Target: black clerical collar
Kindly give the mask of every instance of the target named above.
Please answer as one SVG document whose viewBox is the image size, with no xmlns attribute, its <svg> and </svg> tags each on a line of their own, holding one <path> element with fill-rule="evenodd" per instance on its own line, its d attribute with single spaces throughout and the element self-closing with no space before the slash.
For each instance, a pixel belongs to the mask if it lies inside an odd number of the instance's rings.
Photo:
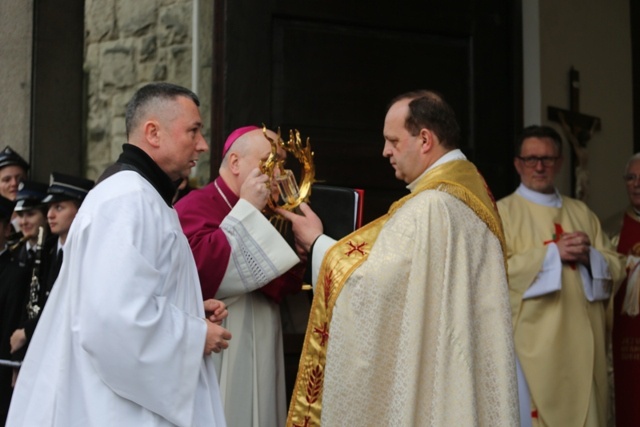
<svg viewBox="0 0 640 427">
<path fill-rule="evenodd" d="M 177 187 L 181 180 L 177 182 L 173 182 L 165 172 L 156 164 L 146 152 L 134 145 L 128 143 L 123 145 L 123 152 L 118 158 L 117 163 L 130 166 L 144 177 L 156 189 L 168 206 L 172 207 L 172 201 L 177 190 Z"/>
</svg>

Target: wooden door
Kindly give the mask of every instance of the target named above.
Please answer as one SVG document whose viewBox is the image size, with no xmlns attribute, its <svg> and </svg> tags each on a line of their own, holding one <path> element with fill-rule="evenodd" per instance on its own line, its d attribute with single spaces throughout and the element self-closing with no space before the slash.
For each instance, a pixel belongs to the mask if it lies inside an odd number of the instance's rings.
<svg viewBox="0 0 640 427">
<path fill-rule="evenodd" d="M 382 156 L 383 140 L 381 132 L 388 102 L 398 94 L 415 89 L 431 89 L 440 92 L 456 111 L 462 130 L 462 150 L 480 169 L 497 199 L 511 192 L 517 181 L 512 165 L 514 134 L 521 128 L 521 23 L 519 2 L 499 0 L 400 1 L 366 1 L 232 0 L 216 2 L 212 144 L 212 177 L 217 175 L 222 143 L 230 131 L 239 126 L 264 123 L 273 128 L 298 129 L 304 138 L 310 137 L 315 156 L 316 176 L 324 184 L 365 189 L 364 222 L 368 222 L 386 212 L 390 204 L 406 193 L 405 184 L 395 179 L 392 167 Z M 297 367 L 301 334 L 285 335 L 290 383 Z"/>
<path fill-rule="evenodd" d="M 516 2 L 493 0 L 418 1 L 390 2 L 380 1 L 358 2 L 275 0 L 236 0 L 217 2 L 212 137 L 212 177 L 217 174 L 221 144 L 232 129 L 250 123 L 299 129 L 303 137 L 309 136 L 314 150 L 318 178 L 325 184 L 365 188 L 365 223 L 384 213 L 392 201 L 405 194 L 404 183 L 397 181 L 387 160 L 382 157 L 382 125 L 388 102 L 396 95 L 413 89 L 432 89 L 442 93 L 456 112 L 462 127 L 463 152 L 481 169 L 496 197 L 504 196 L 514 188 L 516 180 L 512 165 L 512 140 L 521 125 L 520 34 L 520 9 Z"/>
</svg>

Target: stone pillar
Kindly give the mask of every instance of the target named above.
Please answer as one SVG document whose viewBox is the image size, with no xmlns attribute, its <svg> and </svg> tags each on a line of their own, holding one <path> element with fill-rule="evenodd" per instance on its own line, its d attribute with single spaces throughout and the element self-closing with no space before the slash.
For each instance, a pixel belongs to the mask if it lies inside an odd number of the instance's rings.
<svg viewBox="0 0 640 427">
<path fill-rule="evenodd" d="M 211 124 L 213 68 L 213 23 L 214 1 L 208 0 L 194 0 L 198 2 L 198 44 L 197 48 L 198 54 L 198 58 L 196 64 L 199 68 L 198 75 L 198 79 L 195 86 L 197 93 L 201 101 L 200 109 L 204 125 L 203 133 L 207 141 L 210 143 L 211 133 L 210 122 Z M 201 156 L 195 171 L 195 176 L 192 185 L 199 187 L 207 184 L 210 179 L 210 153 Z"/>
<path fill-rule="evenodd" d="M 30 156 L 29 144 L 30 136 L 32 42 L 33 16 L 33 0 L 1 0 L 0 5 L 0 61 L 0 98 L 5 104 L 0 119 L 0 150 L 8 144 L 27 160 Z"/>
</svg>

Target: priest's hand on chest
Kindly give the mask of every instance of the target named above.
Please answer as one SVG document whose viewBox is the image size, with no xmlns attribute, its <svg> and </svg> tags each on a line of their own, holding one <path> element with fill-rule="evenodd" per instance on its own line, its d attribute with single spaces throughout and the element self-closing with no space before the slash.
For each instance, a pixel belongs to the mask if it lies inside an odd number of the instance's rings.
<svg viewBox="0 0 640 427">
<path fill-rule="evenodd" d="M 561 260 L 568 263 L 580 263 L 588 266 L 590 262 L 589 254 L 591 245 L 589 237 L 586 233 L 579 231 L 568 233 L 562 234 L 556 243 L 560 254 Z"/>
</svg>

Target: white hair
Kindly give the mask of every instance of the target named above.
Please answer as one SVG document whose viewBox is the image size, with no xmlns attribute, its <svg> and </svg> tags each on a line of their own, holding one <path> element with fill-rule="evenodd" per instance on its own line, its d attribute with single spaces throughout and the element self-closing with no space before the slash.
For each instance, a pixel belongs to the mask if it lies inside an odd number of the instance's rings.
<svg viewBox="0 0 640 427">
<path fill-rule="evenodd" d="M 628 171 L 631 165 L 634 161 L 640 160 L 640 152 L 637 152 L 630 157 L 626 164 L 625 170 L 625 174 L 629 172 Z"/>
</svg>

